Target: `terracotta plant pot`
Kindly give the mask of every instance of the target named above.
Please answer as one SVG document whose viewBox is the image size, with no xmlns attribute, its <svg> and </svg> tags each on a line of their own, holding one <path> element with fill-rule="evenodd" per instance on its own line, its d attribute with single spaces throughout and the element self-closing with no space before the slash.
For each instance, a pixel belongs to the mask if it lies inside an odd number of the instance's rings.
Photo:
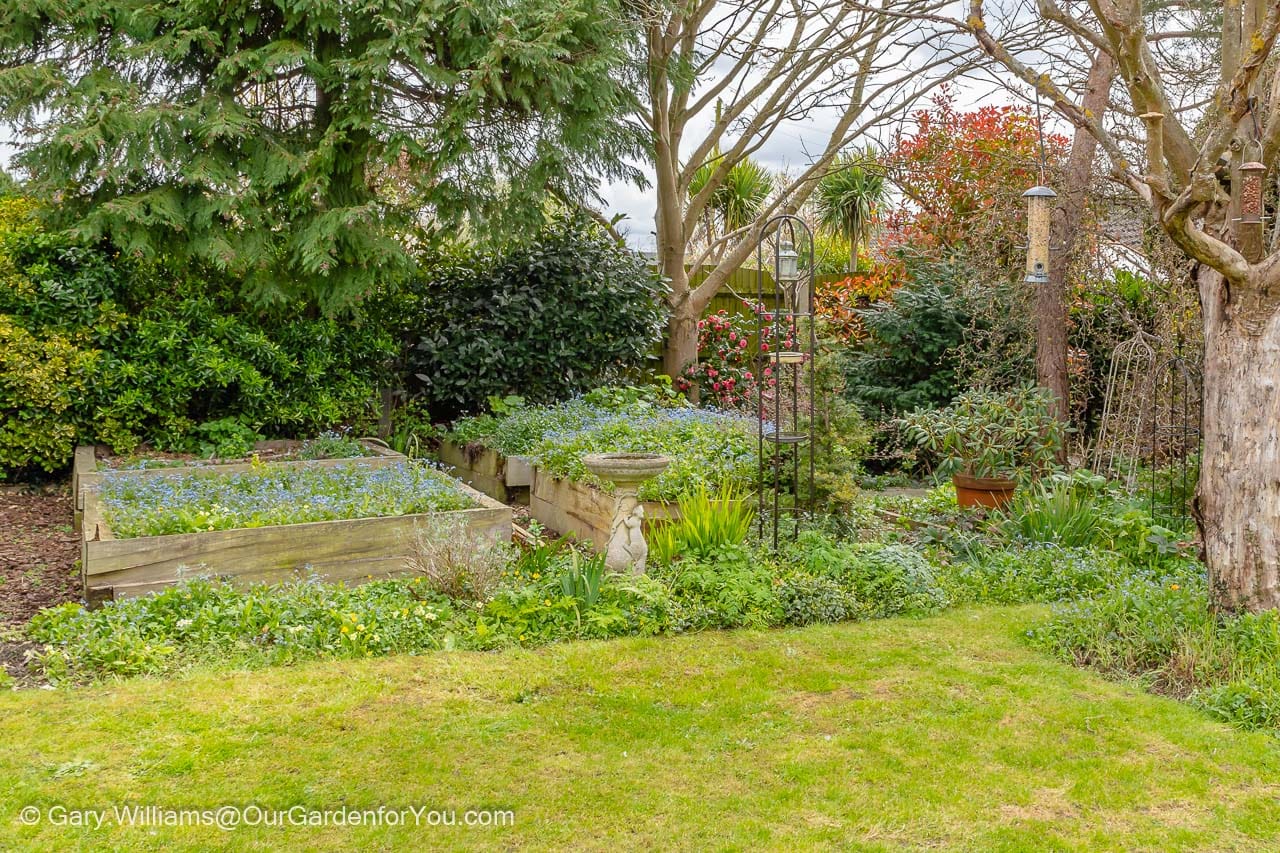
<svg viewBox="0 0 1280 853">
<path fill-rule="evenodd" d="M 977 477 L 956 473 L 952 478 L 956 491 L 958 505 L 962 507 L 974 507 L 978 506 L 997 509 L 1005 507 L 1012 501 L 1016 487 L 1016 480 L 1004 478 Z"/>
</svg>

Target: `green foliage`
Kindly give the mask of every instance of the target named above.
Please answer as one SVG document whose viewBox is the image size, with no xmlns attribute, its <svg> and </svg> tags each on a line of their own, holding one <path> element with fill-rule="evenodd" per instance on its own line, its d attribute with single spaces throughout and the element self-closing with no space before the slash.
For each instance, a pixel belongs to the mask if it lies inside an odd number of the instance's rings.
<svg viewBox="0 0 1280 853">
<path fill-rule="evenodd" d="M 389 321 L 400 325 L 407 352 L 407 371 L 413 390 L 427 400 L 438 418 L 479 410 L 490 396 L 502 397 L 517 392 L 530 402 L 543 403 L 580 393 L 641 364 L 660 334 L 665 318 L 660 282 L 642 259 L 583 222 L 575 220 L 553 225 L 529 242 L 504 249 L 461 249 L 432 258 L 399 299 L 402 306 Z"/>
<path fill-rule="evenodd" d="M 678 500 L 679 521 L 655 521 L 646 535 L 652 556 L 658 561 L 669 562 L 676 557 L 684 555 L 699 559 L 709 559 L 721 552 L 741 545 L 750 533 L 755 512 L 747 496 L 731 483 L 713 494 L 703 483 L 696 488 Z"/>
<path fill-rule="evenodd" d="M 963 343 L 971 318 L 965 300 L 960 295 L 961 279 L 968 271 L 952 263 L 915 261 L 908 266 L 911 279 L 893 292 L 891 300 L 877 302 L 857 313 L 866 331 L 866 339 L 848 351 L 844 363 L 847 394 L 869 417 L 949 404 L 963 385 L 955 352 Z"/>
<path fill-rule="evenodd" d="M 299 459 L 308 460 L 354 458 L 374 455 L 372 451 L 367 448 L 356 438 L 347 433 L 329 430 L 322 433 L 315 438 L 304 441 L 297 454 Z"/>
<path fill-rule="evenodd" d="M 775 185 L 775 176 L 765 167 L 748 157 L 732 164 L 711 192 L 706 204 L 706 217 L 709 233 L 713 235 L 725 233 L 745 227 L 758 217 Z M 687 191 L 690 199 L 698 196 L 724 166 L 724 156 L 717 150 L 693 174 Z"/>
<path fill-rule="evenodd" d="M 1103 593 L 1134 575 L 1134 567 L 1118 554 L 1096 548 L 1078 547 L 1062 547 L 1046 544 L 1037 544 L 1026 547 L 987 549 L 970 560 L 961 560 L 950 565 L 945 575 L 945 583 L 955 600 L 997 604 L 1012 604 L 1032 602 L 1054 602 L 1087 598 Z"/>
<path fill-rule="evenodd" d="M 188 446 L 194 446 L 203 457 L 238 458 L 248 456 L 252 451 L 255 443 L 263 438 L 260 434 L 234 417 L 225 417 L 195 425 Z"/>
<path fill-rule="evenodd" d="M 1274 728 L 1280 726 L 1280 620 L 1278 612 L 1216 616 L 1210 609 L 1203 570 L 1188 561 L 1171 574 L 1146 573 L 1121 581 L 1090 600 L 1055 607 L 1052 620 L 1030 631 L 1033 644 L 1063 658 L 1118 677 L 1139 679 L 1154 690 L 1188 700 L 1216 717 L 1243 728 Z"/>
<path fill-rule="evenodd" d="M 1013 502 L 1005 511 L 1006 519 L 1004 526 L 1007 532 L 1029 542 L 1057 544 L 1066 547 L 1084 547 L 1092 544 L 1097 540 L 1106 520 L 1106 515 L 1095 494 L 1105 482 L 1102 478 L 1081 471 L 1069 476 L 1055 476 L 1018 492 Z"/>
<path fill-rule="evenodd" d="M 284 467 L 261 464 L 248 471 L 229 473 L 212 471 L 166 474 L 115 473 L 104 478 L 100 487 L 104 518 L 117 538 L 257 527 L 341 519 L 405 515 L 471 508 L 474 501 L 457 488 L 456 481 L 421 464 L 407 463 L 374 467 L 358 463 L 336 467 Z"/>
<path fill-rule="evenodd" d="M 777 592 L 782 608 L 783 618 L 788 625 L 802 626 L 823 623 L 833 623 L 855 618 L 860 615 L 858 602 L 854 593 L 830 576 L 800 571 L 782 576 L 777 586 Z"/>
<path fill-rule="evenodd" d="M 830 352 L 821 350 L 815 365 L 815 385 L 820 402 L 812 416 L 816 418 L 814 447 L 805 446 L 801 451 L 801 467 L 807 466 L 809 454 L 814 456 L 814 486 L 817 500 L 834 511 L 852 504 L 859 494 L 858 483 L 863 473 L 863 461 L 870 451 L 872 432 L 861 412 L 845 395 L 845 379 L 839 368 L 838 357 Z M 802 417 L 802 430 L 806 419 Z"/>
<path fill-rule="evenodd" d="M 310 433 L 363 416 L 395 351 L 392 336 L 355 315 L 341 319 L 320 317 L 296 302 L 266 311 L 247 310 L 232 284 L 212 273 L 138 263 L 46 233 L 35 222 L 27 201 L 0 200 L 0 469 L 54 471 L 66 464 L 76 443 L 103 443 L 123 452 L 143 441 L 171 450 L 217 452 L 224 441 L 241 448 L 260 432 L 284 436 Z"/>
<path fill-rule="evenodd" d="M 740 546 L 722 548 L 709 558 L 691 558 L 678 561 L 668 566 L 655 568 L 655 574 L 669 586 L 674 602 L 671 629 L 675 631 L 691 631 L 709 628 L 764 627 L 778 624 L 782 617 L 781 603 L 775 587 L 773 570 L 766 560 Z"/>
<path fill-rule="evenodd" d="M 939 580 L 936 570 L 920 553 L 907 546 L 875 543 L 857 544 L 838 543 L 815 531 L 803 532 L 786 557 L 800 569 L 812 575 L 830 577 L 852 594 L 859 603 L 861 613 L 866 616 L 917 615 L 932 613 L 948 605 L 950 600 Z"/>
<path fill-rule="evenodd" d="M 71 456 L 78 436 L 74 410 L 77 403 L 89 396 L 93 374 L 101 353 L 80 348 L 72 337 L 56 333 L 38 338 L 0 313 L 0 478 L 6 468 L 56 470 Z"/>
<path fill-rule="evenodd" d="M 30 138 L 15 162 L 28 177 L 25 190 L 50 202 L 50 220 L 88 240 L 108 240 L 131 258 L 179 257 L 227 271 L 263 302 L 311 295 L 328 307 L 351 303 L 379 282 L 395 281 L 412 267 L 404 239 L 426 215 L 441 231 L 454 232 L 465 220 L 484 221 L 487 230 L 536 221 L 547 189 L 572 199 L 586 198 L 599 176 L 634 176 L 621 157 L 635 149 L 630 128 L 615 117 L 630 101 L 621 67 L 627 50 L 620 9 L 608 0 L 580 0 L 552 5 L 521 0 L 458 4 L 380 0 L 358 5 L 319 0 L 219 6 L 115 0 L 71 4 L 7 3 L 0 45 L 0 118 L 26 128 Z"/>
<path fill-rule="evenodd" d="M 419 581 L 375 581 L 355 587 L 306 580 L 277 586 L 255 585 L 241 589 L 215 581 L 193 580 L 147 596 L 108 604 L 92 612 L 72 603 L 40 612 L 28 625 L 28 635 L 42 646 L 37 662 L 46 676 L 57 682 L 162 672 L 195 662 L 232 659 L 252 663 L 286 663 L 320 657 L 358 657 L 441 648 L 447 631 L 441 628 L 453 610 L 447 602 L 429 597 Z"/>
<path fill-rule="evenodd" d="M 1030 385 L 1010 392 L 970 391 L 959 396 L 950 407 L 933 410 L 918 410 L 902 419 L 908 437 L 928 452 L 943 457 L 942 471 L 959 471 L 977 477 L 1015 476 L 1043 472 L 1053 465 L 1063 442 L 1063 426 L 1053 415 L 1053 396 L 1048 390 Z"/>
</svg>

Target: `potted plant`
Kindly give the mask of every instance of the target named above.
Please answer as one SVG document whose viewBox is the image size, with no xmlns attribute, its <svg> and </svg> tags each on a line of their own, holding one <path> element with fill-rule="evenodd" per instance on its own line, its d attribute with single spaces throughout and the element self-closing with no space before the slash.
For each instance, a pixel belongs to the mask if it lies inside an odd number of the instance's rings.
<svg viewBox="0 0 1280 853">
<path fill-rule="evenodd" d="M 920 410 L 901 419 L 906 436 L 921 448 L 944 457 L 940 471 L 951 473 L 959 505 L 966 506 L 1004 507 L 1012 499 L 1018 480 L 1040 473 L 1053 465 L 1063 443 L 1063 426 L 1053 415 L 1052 392 L 1030 385 L 1010 392 L 970 391 L 958 397 L 950 407 L 933 410 Z"/>
</svg>

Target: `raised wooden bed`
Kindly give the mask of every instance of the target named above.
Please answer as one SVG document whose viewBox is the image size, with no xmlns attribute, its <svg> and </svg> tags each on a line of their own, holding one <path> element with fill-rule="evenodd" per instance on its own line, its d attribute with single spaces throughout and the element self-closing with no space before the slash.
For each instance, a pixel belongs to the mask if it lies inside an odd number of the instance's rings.
<svg viewBox="0 0 1280 853">
<path fill-rule="evenodd" d="M 91 488 L 86 490 L 82 550 L 82 573 L 86 599 L 92 603 L 135 596 L 163 588 L 183 578 L 206 575 L 225 577 L 236 583 L 277 582 L 311 573 L 327 581 L 354 583 L 408 573 L 407 559 L 412 553 L 416 525 L 439 518 L 458 518 L 468 538 L 509 541 L 512 534 L 512 509 L 461 483 L 459 487 L 478 503 L 476 508 L 437 513 L 315 522 L 276 526 L 116 539 L 102 519 L 98 494 Z M 365 464 L 392 464 L 401 459 L 362 458 Z M 288 462 L 275 465 L 313 465 L 317 462 Z M 155 469 L 152 473 L 173 469 Z"/>
<path fill-rule="evenodd" d="M 533 469 L 528 460 L 518 456 L 507 457 L 495 450 L 475 443 L 463 446 L 444 439 L 440 445 L 438 452 L 440 462 L 456 477 L 497 500 L 507 503 L 526 503 L 533 480 Z"/>
<path fill-rule="evenodd" d="M 190 473 L 195 470 L 231 473 L 250 469 L 254 463 L 247 461 L 217 464 L 198 464 L 150 468 L 122 469 L 103 467 L 98 463 L 97 446 L 80 446 L 75 449 L 72 477 L 72 484 L 74 501 L 73 530 L 81 532 L 85 503 L 84 497 L 86 488 L 95 488 L 102 478 L 117 472 L 150 476 L 172 476 Z M 362 457 L 350 457 L 310 461 L 306 463 L 327 466 L 339 466 L 356 462 L 370 462 L 377 459 L 390 460 L 403 460 L 408 458 L 374 441 L 361 440 L 361 444 L 375 455 Z M 284 450 L 300 446 L 302 442 L 291 440 L 271 440 L 255 443 L 254 448 L 256 452 Z M 265 462 L 270 465 L 300 464 L 297 460 L 290 462 Z"/>
<path fill-rule="evenodd" d="M 553 477 L 535 468 L 530 497 L 530 514 L 546 527 L 563 534 L 571 534 L 580 541 L 590 542 L 598 549 L 605 548 L 609 539 L 615 504 L 614 496 L 588 485 L 565 479 Z M 678 519 L 679 511 L 675 502 L 644 501 L 646 526 L 657 519 Z"/>
</svg>

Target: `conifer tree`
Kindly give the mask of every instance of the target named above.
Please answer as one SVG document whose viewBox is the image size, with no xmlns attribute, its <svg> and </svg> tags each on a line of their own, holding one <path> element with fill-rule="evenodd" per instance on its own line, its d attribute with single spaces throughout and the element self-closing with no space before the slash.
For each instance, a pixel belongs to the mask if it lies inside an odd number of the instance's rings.
<svg viewBox="0 0 1280 853">
<path fill-rule="evenodd" d="M 165 255 L 211 265 L 245 279 L 250 294 L 262 300 L 304 295 L 328 309 L 349 302 L 409 265 L 406 241 L 423 227 L 445 234 L 463 223 L 499 230 L 527 218 L 537 221 L 545 192 L 580 199 L 594 187 L 595 175 L 618 176 L 631 136 L 616 116 L 626 105 L 627 87 L 619 75 L 628 38 L 613 0 L 355 0 L 175 0 L 0 0 L 0 118 L 19 131 L 15 165 L 26 179 L 26 192 L 46 202 L 53 225 L 143 258 Z"/>
</svg>

